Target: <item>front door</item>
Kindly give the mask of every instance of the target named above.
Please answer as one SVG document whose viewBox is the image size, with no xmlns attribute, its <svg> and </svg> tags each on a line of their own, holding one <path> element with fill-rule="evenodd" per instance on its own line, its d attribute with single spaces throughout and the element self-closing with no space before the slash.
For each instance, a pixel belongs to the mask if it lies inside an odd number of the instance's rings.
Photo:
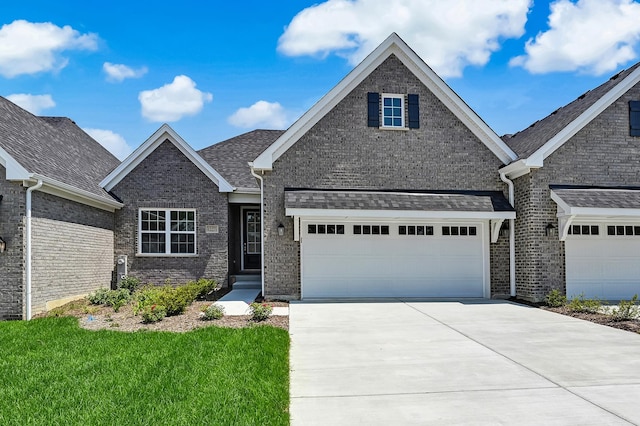
<svg viewBox="0 0 640 426">
<path fill-rule="evenodd" d="M 243 257 L 242 270 L 259 270 L 261 267 L 261 252 L 262 248 L 261 233 L 261 218 L 259 209 L 245 209 L 243 212 Z"/>
</svg>

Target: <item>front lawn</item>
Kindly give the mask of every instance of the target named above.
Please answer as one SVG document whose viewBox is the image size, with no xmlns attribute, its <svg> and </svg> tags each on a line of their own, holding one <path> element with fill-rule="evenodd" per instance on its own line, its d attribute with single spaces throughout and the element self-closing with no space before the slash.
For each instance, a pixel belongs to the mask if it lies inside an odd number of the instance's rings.
<svg viewBox="0 0 640 426">
<path fill-rule="evenodd" d="M 0 424 L 5 425 L 193 425 L 197 424 L 242 425 L 285 425 L 289 423 L 289 336 L 285 330 L 264 326 L 239 329 L 209 327 L 185 333 L 151 332 L 126 333 L 106 330 L 95 332 L 79 328 L 76 317 L 38 319 L 31 321 L 0 322 Z"/>
</svg>

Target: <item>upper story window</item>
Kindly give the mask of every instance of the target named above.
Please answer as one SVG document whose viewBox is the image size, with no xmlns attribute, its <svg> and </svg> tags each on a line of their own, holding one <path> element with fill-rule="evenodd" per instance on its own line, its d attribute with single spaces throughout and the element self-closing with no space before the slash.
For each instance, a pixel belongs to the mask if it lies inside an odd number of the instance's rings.
<svg viewBox="0 0 640 426">
<path fill-rule="evenodd" d="M 368 127 L 375 127 L 383 129 L 416 129 L 420 127 L 419 98 L 418 94 L 382 94 L 374 92 L 367 93 L 368 110 L 367 123 Z"/>
<path fill-rule="evenodd" d="M 404 95 L 384 94 L 382 96 L 382 127 L 393 127 L 404 128 Z"/>
<path fill-rule="evenodd" d="M 139 214 L 138 239 L 138 254 L 163 255 L 191 255 L 196 254 L 196 215 L 194 209 L 140 209 Z"/>
</svg>

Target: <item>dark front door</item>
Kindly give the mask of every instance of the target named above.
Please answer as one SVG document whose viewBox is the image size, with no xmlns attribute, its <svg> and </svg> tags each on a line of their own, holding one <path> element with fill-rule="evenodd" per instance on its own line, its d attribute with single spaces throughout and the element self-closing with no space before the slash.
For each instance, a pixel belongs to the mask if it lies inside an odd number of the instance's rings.
<svg viewBox="0 0 640 426">
<path fill-rule="evenodd" d="M 261 233 L 261 218 L 259 209 L 245 209 L 243 212 L 243 259 L 242 270 L 257 270 L 261 268 L 261 252 L 262 248 Z"/>
</svg>

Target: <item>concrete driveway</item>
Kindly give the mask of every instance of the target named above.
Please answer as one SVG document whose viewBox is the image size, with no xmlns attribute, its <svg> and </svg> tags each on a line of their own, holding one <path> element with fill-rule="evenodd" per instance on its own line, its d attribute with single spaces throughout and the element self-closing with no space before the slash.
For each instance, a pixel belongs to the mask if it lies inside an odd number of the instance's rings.
<svg viewBox="0 0 640 426">
<path fill-rule="evenodd" d="M 590 323 L 537 309 L 505 302 L 484 300 L 463 302 L 294 303 L 290 305 L 291 361 L 291 425 L 325 425 L 490 424 L 573 425 L 640 424 L 640 335 Z"/>
</svg>

